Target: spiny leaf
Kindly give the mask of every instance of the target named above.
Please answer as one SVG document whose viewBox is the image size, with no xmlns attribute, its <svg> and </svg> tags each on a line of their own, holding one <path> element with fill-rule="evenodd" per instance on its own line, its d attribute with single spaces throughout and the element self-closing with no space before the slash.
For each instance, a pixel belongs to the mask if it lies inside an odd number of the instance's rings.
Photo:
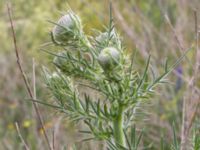
<svg viewBox="0 0 200 150">
<path fill-rule="evenodd" d="M 149 67 L 150 61 L 151 56 L 149 55 L 146 65 L 142 78 L 141 77 L 140 82 L 137 88 L 136 93 L 137 93 L 144 82 L 145 79 L 147 75 L 147 71 Z"/>
<path fill-rule="evenodd" d="M 176 137 L 175 124 L 173 122 L 172 127 L 173 125 L 173 149 L 175 150 L 179 150 L 179 147 L 178 142 Z"/>
</svg>

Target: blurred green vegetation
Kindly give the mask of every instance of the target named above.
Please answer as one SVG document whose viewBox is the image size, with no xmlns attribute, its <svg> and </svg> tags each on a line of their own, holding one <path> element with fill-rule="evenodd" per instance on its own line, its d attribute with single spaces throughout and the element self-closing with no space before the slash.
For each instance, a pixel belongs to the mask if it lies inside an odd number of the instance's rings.
<svg viewBox="0 0 200 150">
<path fill-rule="evenodd" d="M 167 57 L 170 63 L 174 62 L 177 57 L 182 53 L 179 49 L 173 32 L 165 19 L 164 14 L 168 15 L 182 45 L 186 49 L 194 45 L 194 24 L 193 9 L 200 9 L 200 4 L 198 0 L 184 1 L 186 0 L 150 0 L 146 1 L 134 0 L 113 0 L 113 12 L 116 26 L 123 38 L 123 43 L 130 53 L 136 53 L 135 68 L 142 72 L 140 68 L 144 66 L 148 54 L 152 55 L 151 67 L 158 74 L 163 71 L 163 65 Z M 41 69 L 42 65 L 48 65 L 51 63 L 48 54 L 41 51 L 41 45 L 49 41 L 49 31 L 51 31 L 53 25 L 48 22 L 48 20 L 56 21 L 63 12 L 67 10 L 69 6 L 81 17 L 85 27 L 84 29 L 87 34 L 93 35 L 94 33 L 90 28 L 95 28 L 100 30 L 104 30 L 104 26 L 108 24 L 108 16 L 109 1 L 107 0 L 47 0 L 11 0 L 13 16 L 16 31 L 17 41 L 23 62 L 22 62 L 30 82 L 32 77 L 32 57 L 36 62 L 37 90 L 37 97 L 43 100 L 50 101 L 51 98 L 48 93 L 44 88 Z M 41 128 L 38 124 L 34 110 L 31 103 L 26 100 L 28 97 L 26 90 L 16 63 L 6 5 L 7 1 L 3 0 L 0 3 L 0 91 L 0 149 L 23 149 L 15 127 L 15 122 L 18 122 L 22 135 L 31 149 L 46 149 L 44 139 L 42 135 Z M 136 126 L 138 129 L 145 128 L 145 135 L 142 141 L 141 147 L 144 145 L 152 145 L 151 150 L 159 149 L 160 143 L 160 138 L 164 137 L 164 146 L 166 150 L 168 149 L 172 140 L 173 134 L 171 125 L 174 121 L 179 141 L 180 139 L 182 109 L 182 101 L 188 84 L 183 81 L 179 82 L 179 77 L 175 74 L 169 76 L 170 83 L 158 89 L 158 95 L 151 101 L 151 105 L 144 106 L 143 113 L 148 112 L 143 116 L 139 116 L 136 121 Z M 66 145 L 77 142 L 77 132 L 73 132 L 73 125 L 69 124 L 67 120 L 57 112 L 43 106 L 39 106 L 45 123 L 50 140 L 55 129 L 57 139 L 56 146 L 59 150 Z M 182 69 L 182 74 L 187 78 L 191 76 L 192 65 L 194 58 L 194 51 L 188 55 L 189 62 L 184 60 L 179 67 Z M 90 142 L 81 149 L 93 149 L 95 144 Z M 102 148 L 101 143 L 97 144 Z"/>
</svg>

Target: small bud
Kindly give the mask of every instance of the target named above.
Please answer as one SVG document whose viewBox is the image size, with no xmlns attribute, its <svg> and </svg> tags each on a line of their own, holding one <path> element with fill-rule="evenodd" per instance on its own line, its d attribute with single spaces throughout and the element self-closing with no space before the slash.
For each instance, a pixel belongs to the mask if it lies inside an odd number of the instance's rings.
<svg viewBox="0 0 200 150">
<path fill-rule="evenodd" d="M 69 62 L 65 51 L 61 51 L 63 52 L 59 52 L 55 57 L 53 61 L 53 62 L 61 71 L 66 72 L 67 71 L 68 72 L 73 69 L 71 63 Z"/>
<path fill-rule="evenodd" d="M 112 70 L 116 67 L 119 62 L 118 62 L 120 58 L 120 53 L 116 48 L 112 47 L 108 47 L 104 49 L 103 49 L 99 55 L 98 57 L 98 61 L 102 68 L 106 71 Z"/>
<path fill-rule="evenodd" d="M 80 19 L 77 15 L 72 12 L 68 12 L 68 13 L 60 18 L 57 23 L 53 29 L 52 34 L 55 41 L 59 43 L 66 43 L 75 39 L 76 37 L 75 33 L 79 33 L 82 32 L 82 27 Z"/>
<path fill-rule="evenodd" d="M 59 79 L 60 78 L 57 72 L 53 72 L 51 76 L 50 75 L 50 79 Z"/>
<path fill-rule="evenodd" d="M 121 43 L 119 35 L 118 35 L 114 29 L 110 32 L 110 36 L 108 32 L 104 32 L 99 34 L 95 39 L 97 42 L 98 47 L 101 47 L 101 49 L 103 45 L 108 45 L 110 47 L 114 47 L 118 49 L 121 49 Z"/>
<path fill-rule="evenodd" d="M 108 33 L 106 32 L 104 32 L 100 34 L 95 38 L 97 42 L 101 43 L 105 43 L 108 39 Z"/>
<path fill-rule="evenodd" d="M 58 80 L 60 80 L 60 78 L 57 72 L 53 72 L 52 74 L 45 72 L 45 75 L 48 82 L 47 81 L 47 85 L 55 85 L 53 84 L 57 83 Z"/>
</svg>

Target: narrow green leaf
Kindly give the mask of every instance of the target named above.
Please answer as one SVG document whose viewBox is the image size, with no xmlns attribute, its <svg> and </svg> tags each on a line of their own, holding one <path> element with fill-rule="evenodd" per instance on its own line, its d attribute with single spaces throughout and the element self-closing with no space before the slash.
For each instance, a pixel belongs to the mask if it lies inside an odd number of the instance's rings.
<svg viewBox="0 0 200 150">
<path fill-rule="evenodd" d="M 135 94 L 137 94 L 140 88 L 144 82 L 147 75 L 147 71 L 149 67 L 150 61 L 151 56 L 149 55 L 146 65 L 143 75 L 140 81 Z"/>
</svg>

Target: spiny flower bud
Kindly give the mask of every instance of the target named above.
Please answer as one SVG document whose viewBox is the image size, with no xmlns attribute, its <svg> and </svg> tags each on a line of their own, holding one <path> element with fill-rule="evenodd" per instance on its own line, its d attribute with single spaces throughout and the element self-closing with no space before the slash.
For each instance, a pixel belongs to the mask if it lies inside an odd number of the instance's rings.
<svg viewBox="0 0 200 150">
<path fill-rule="evenodd" d="M 65 51 L 61 51 L 63 52 L 59 52 L 55 57 L 53 61 L 53 62 L 61 71 L 66 72 L 67 71 L 68 72 L 72 70 L 73 68 L 69 61 L 68 60 L 67 56 Z"/>
<path fill-rule="evenodd" d="M 96 41 L 100 42 L 98 43 L 107 42 L 105 41 L 109 40 L 109 33 L 107 32 L 103 32 L 101 33 L 96 37 Z M 113 43 L 115 41 L 116 35 L 114 28 L 110 33 L 110 34 L 111 39 L 110 39 Z"/>
<path fill-rule="evenodd" d="M 112 47 L 108 47 L 104 49 L 103 49 L 99 55 L 98 57 L 98 61 L 102 68 L 106 71 L 112 70 L 116 67 L 119 62 L 120 57 L 120 53 L 116 48 Z"/>
<path fill-rule="evenodd" d="M 49 73 L 45 68 L 44 73 L 45 71 L 45 76 L 47 80 L 47 85 L 50 86 L 50 85 L 54 87 L 54 86 L 57 82 L 57 81 L 61 80 L 61 79 L 58 73 L 56 72 L 51 73 L 53 74 Z"/>
<path fill-rule="evenodd" d="M 102 43 L 106 42 L 108 38 L 108 33 L 106 32 L 104 32 L 100 34 L 95 38 L 97 42 Z"/>
<path fill-rule="evenodd" d="M 104 48 L 102 47 L 105 45 L 106 45 L 110 47 L 114 47 L 118 49 L 121 49 L 121 43 L 119 35 L 116 33 L 114 29 L 110 32 L 110 36 L 108 32 L 103 32 L 98 35 L 95 39 L 97 42 L 98 47 Z"/>
<path fill-rule="evenodd" d="M 52 33 L 53 39 L 57 42 L 63 44 L 68 43 L 68 42 L 73 40 L 76 39 L 76 35 L 81 32 L 82 32 L 82 27 L 80 19 L 77 15 L 70 11 L 65 15 L 63 16 L 58 20 L 57 25 L 54 26 Z"/>
<path fill-rule="evenodd" d="M 68 91 L 73 89 L 74 87 L 73 88 L 73 83 L 70 79 L 70 78 L 60 74 L 61 73 L 56 72 L 50 73 L 46 71 L 45 70 L 45 74 L 47 81 L 47 86 L 51 87 L 51 90 L 55 92 L 54 96 L 58 98 L 58 99 L 62 98 L 64 99 L 68 97 L 66 96 L 70 96 L 65 93 L 62 92 L 64 91 Z"/>
</svg>

